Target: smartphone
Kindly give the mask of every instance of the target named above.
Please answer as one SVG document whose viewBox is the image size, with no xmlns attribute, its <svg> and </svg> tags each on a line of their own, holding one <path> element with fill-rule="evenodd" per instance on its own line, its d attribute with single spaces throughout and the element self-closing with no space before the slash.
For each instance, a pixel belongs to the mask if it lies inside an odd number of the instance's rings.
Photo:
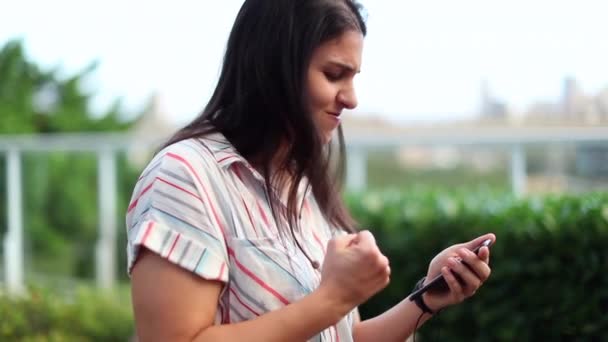
<svg viewBox="0 0 608 342">
<path fill-rule="evenodd" d="M 412 300 L 421 296 L 425 292 L 429 290 L 447 291 L 449 288 L 442 274 L 440 274 L 434 278 L 428 283 L 416 291 L 411 294 L 410 297 Z M 472 251 L 477 255 L 482 246 L 483 247 L 490 247 L 492 243 L 492 239 L 485 240 L 478 246 Z"/>
</svg>

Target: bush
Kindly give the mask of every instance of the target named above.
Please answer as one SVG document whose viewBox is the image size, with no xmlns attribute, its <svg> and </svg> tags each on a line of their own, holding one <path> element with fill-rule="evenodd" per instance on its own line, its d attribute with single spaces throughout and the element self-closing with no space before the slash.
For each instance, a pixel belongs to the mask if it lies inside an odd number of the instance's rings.
<svg viewBox="0 0 608 342">
<path fill-rule="evenodd" d="M 6 341 L 105 341 L 128 341 L 133 334 L 133 319 L 127 294 L 121 296 L 97 293 L 93 288 L 81 287 L 69 299 L 51 293 L 47 290 L 32 289 L 26 297 L 18 298 L 11 298 L 0 295 L 0 341 Z"/>
<path fill-rule="evenodd" d="M 416 281 L 425 275 L 429 262 L 435 254 L 451 244 L 466 241 L 483 233 L 492 232 L 497 235 L 497 242 L 491 249 L 492 276 L 474 297 L 463 303 L 443 311 L 419 330 L 420 338 L 433 338 L 439 329 L 442 341 L 487 341 L 608 340 L 608 215 L 608 193 L 596 193 L 577 196 L 547 196 L 516 200 L 512 196 L 493 193 L 439 192 L 415 191 L 404 193 L 388 191 L 348 197 L 348 202 L 355 216 L 363 226 L 372 229 L 381 249 L 391 259 L 392 279 L 388 288 L 360 308 L 363 318 L 379 314 L 407 296 Z"/>
<path fill-rule="evenodd" d="M 367 193 L 348 197 L 348 204 L 363 227 L 371 227 L 382 250 L 391 259 L 392 277 L 390 286 L 360 308 L 363 319 L 375 316 L 401 301 L 410 291 L 417 280 L 425 274 L 429 262 L 434 255 L 451 244 L 468 240 L 487 231 L 497 234 L 497 243 L 491 248 L 493 274 L 474 297 L 459 305 L 446 309 L 419 330 L 420 339 L 450 341 L 530 341 L 581 340 L 585 341 L 608 340 L 608 239 L 608 193 L 598 193 L 575 196 L 545 196 L 518 200 L 508 195 L 485 191 L 466 192 L 462 191 L 439 192 L 426 189 L 401 193 L 393 191 Z M 48 290 L 32 289 L 29 296 L 19 299 L 9 299 L 0 295 L 0 341 L 128 341 L 133 332 L 133 319 L 127 287 L 113 294 L 98 293 L 91 287 L 83 287 L 77 291 L 59 294 Z"/>
</svg>

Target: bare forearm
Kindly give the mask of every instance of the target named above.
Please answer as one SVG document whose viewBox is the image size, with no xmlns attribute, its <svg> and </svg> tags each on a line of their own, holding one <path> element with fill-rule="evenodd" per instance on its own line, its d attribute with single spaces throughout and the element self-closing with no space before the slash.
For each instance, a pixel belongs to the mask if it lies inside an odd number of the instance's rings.
<svg viewBox="0 0 608 342">
<path fill-rule="evenodd" d="M 246 341 L 250 342 L 263 341 L 304 341 L 319 333 L 323 330 L 337 323 L 348 310 L 344 308 L 337 308 L 329 297 L 321 289 L 316 291 L 298 301 L 284 307 L 284 308 L 267 313 L 254 319 L 238 323 L 215 326 L 211 326 L 203 331 L 195 338 L 193 342 L 214 341 Z"/>
<path fill-rule="evenodd" d="M 422 312 L 413 302 L 406 298 L 389 310 L 378 316 L 355 324 L 353 332 L 353 337 L 355 342 L 380 341 L 396 341 L 403 342 L 413 333 L 416 328 L 416 323 Z M 420 320 L 418 327 L 419 327 L 432 316 L 428 314 L 424 314 Z"/>
</svg>

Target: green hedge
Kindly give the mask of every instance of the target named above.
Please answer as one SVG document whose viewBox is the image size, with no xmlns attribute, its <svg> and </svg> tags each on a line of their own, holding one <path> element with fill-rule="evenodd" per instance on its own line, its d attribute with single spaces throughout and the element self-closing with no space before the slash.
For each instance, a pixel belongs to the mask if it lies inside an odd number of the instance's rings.
<svg viewBox="0 0 608 342">
<path fill-rule="evenodd" d="M 404 193 L 390 191 L 349 197 L 347 202 L 363 226 L 372 229 L 383 252 L 389 256 L 393 272 L 392 281 L 388 288 L 360 308 L 363 318 L 371 317 L 387 309 L 404 298 L 418 279 L 425 274 L 428 263 L 435 254 L 451 244 L 468 240 L 480 234 L 494 231 L 498 241 L 492 248 L 492 276 L 474 297 L 457 306 L 445 310 L 420 329 L 419 340 L 462 341 L 585 341 L 608 340 L 608 193 L 599 193 L 576 196 L 554 196 L 517 200 L 507 195 L 481 191 L 469 192 L 436 192 L 425 190 L 412 190 Z M 128 341 L 133 332 L 133 322 L 128 290 L 123 288 L 117 294 L 107 295 L 84 289 L 65 296 L 51 291 L 33 290 L 31 295 L 22 299 L 10 299 L 0 294 L 0 341 Z"/>
<path fill-rule="evenodd" d="M 0 293 L 0 341 L 46 342 L 47 341 L 56 342 L 115 341 L 129 341 L 133 333 L 133 320 L 130 302 L 127 291 L 122 290 L 123 294 L 104 294 L 90 287 L 82 287 L 69 296 L 57 294 L 47 290 L 31 289 L 28 296 L 20 298 L 10 298 Z"/>
<path fill-rule="evenodd" d="M 394 192 L 373 193 L 348 197 L 349 204 L 360 223 L 373 231 L 382 251 L 390 258 L 393 274 L 391 283 L 388 288 L 360 308 L 363 318 L 374 316 L 398 302 L 407 295 L 417 280 L 425 274 L 429 262 L 435 254 L 451 244 L 468 240 L 480 234 L 494 232 L 498 240 L 491 250 L 492 276 L 474 297 L 457 306 L 446 309 L 419 330 L 421 338 L 446 341 L 505 341 L 608 340 L 608 193 L 597 193 L 574 196 L 549 196 L 517 200 L 510 196 L 482 192 L 432 192 L 416 190 L 404 193 Z"/>
</svg>

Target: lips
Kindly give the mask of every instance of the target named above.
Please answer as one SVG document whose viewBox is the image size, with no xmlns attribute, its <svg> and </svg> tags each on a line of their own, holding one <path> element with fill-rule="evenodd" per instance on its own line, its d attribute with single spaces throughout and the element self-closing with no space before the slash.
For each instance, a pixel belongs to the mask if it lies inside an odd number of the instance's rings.
<svg viewBox="0 0 608 342">
<path fill-rule="evenodd" d="M 327 120 L 329 120 L 331 123 L 331 129 L 333 130 L 336 126 L 340 124 L 341 121 L 340 112 L 326 112 L 327 115 L 328 113 Z"/>
</svg>

